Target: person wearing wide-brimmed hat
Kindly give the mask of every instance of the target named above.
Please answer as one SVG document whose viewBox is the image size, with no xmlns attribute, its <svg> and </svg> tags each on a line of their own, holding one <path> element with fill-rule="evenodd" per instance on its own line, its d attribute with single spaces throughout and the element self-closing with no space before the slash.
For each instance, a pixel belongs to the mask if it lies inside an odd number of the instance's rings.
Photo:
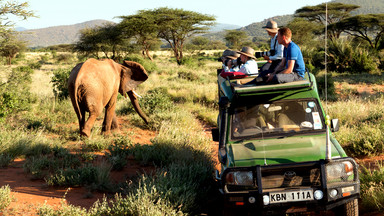
<svg viewBox="0 0 384 216">
<path fill-rule="evenodd" d="M 243 73 L 248 76 L 251 75 L 258 75 L 258 68 L 256 60 L 255 62 L 256 57 L 254 55 L 255 52 L 253 48 L 249 47 L 243 47 L 241 51 L 238 51 L 236 52 L 240 54 L 241 62 L 243 63 L 238 72 L 239 72 Z"/>
<path fill-rule="evenodd" d="M 239 69 L 239 67 L 237 65 L 233 67 L 228 67 L 228 62 L 232 60 L 236 59 L 241 56 L 235 51 L 228 49 L 226 49 L 223 53 L 219 60 L 222 62 L 222 68 L 224 72 L 231 72 L 238 71 Z"/>
<path fill-rule="evenodd" d="M 274 69 L 280 62 L 283 57 L 283 54 L 284 46 L 280 44 L 277 42 L 277 38 L 278 26 L 276 22 L 272 20 L 269 20 L 266 25 L 266 26 L 262 27 L 265 28 L 268 34 L 271 38 L 270 49 L 270 55 L 265 55 L 263 56 L 265 60 L 267 60 L 269 64 L 264 65 L 267 66 L 262 68 L 261 67 L 261 71 L 268 70 L 268 72 L 262 73 L 262 76 L 268 73 L 270 73 L 274 71 Z"/>
<path fill-rule="evenodd" d="M 240 60 L 238 57 L 236 60 L 236 65 L 241 65 L 240 69 L 238 71 L 228 72 L 224 72 L 220 73 L 220 76 L 225 77 L 223 78 L 230 77 L 243 78 L 252 75 L 258 75 L 258 67 L 256 61 L 255 62 L 256 57 L 254 55 L 255 52 L 253 48 L 249 47 L 243 47 L 241 51 L 236 51 L 240 56 Z M 235 59 L 233 60 L 228 62 L 228 67 L 230 68 L 234 65 L 233 61 L 235 61 Z"/>
</svg>

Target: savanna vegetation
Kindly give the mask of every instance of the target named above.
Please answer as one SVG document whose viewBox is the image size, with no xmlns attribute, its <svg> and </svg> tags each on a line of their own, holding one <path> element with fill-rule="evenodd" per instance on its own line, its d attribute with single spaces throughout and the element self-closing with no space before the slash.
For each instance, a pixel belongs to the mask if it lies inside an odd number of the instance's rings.
<svg viewBox="0 0 384 216">
<path fill-rule="evenodd" d="M 228 31 L 227 43 L 216 43 L 220 50 L 209 53 L 203 49 L 205 44 L 212 46 L 201 38 L 191 40 L 191 36 L 202 32 L 214 19 L 210 16 L 188 11 L 161 8 L 157 10 L 141 11 L 135 15 L 122 17 L 123 21 L 117 25 L 109 25 L 83 31 L 79 42 L 73 46 L 52 47 L 44 52 L 27 53 L 18 51 L 16 57 L 11 59 L 12 66 L 1 66 L 0 104 L 0 165 L 4 170 L 17 159 L 22 159 L 24 172 L 32 179 L 43 179 L 48 187 L 86 187 L 90 192 L 101 191 L 106 196 L 87 209 L 63 202 L 60 209 L 45 205 L 33 210 L 42 215 L 194 215 L 204 213 L 218 213 L 221 206 L 214 203 L 219 199 L 213 175 L 216 157 L 209 137 L 203 131 L 204 126 L 215 126 L 218 112 L 217 102 L 216 69 L 222 65 L 216 60 L 227 46 L 240 47 L 246 44 L 261 50 L 263 46 L 242 33 L 237 36 L 235 31 Z M 338 118 L 341 122 L 341 130 L 334 134 L 348 154 L 358 159 L 366 157 L 382 156 L 384 148 L 384 125 L 382 59 L 383 35 L 378 33 L 367 35 L 368 39 L 374 36 L 374 46 L 367 40 L 351 33 L 354 29 L 349 28 L 339 32 L 331 27 L 325 54 L 323 18 L 314 19 L 324 12 L 324 7 L 320 5 L 313 8 L 303 8 L 296 12 L 297 17 L 288 25 L 297 34 L 302 33 L 302 37 L 294 37 L 294 41 L 301 46 L 307 66 L 317 77 L 325 108 L 332 118 Z M 149 73 L 149 79 L 136 90 L 141 95 L 140 104 L 151 120 L 148 125 L 144 125 L 131 106 L 121 97 L 118 102 L 117 115 L 124 123 L 120 132 L 107 137 L 100 136 L 101 124 L 95 125 L 90 140 L 79 136 L 76 116 L 69 100 L 66 84 L 70 71 L 75 65 L 89 57 L 133 60 L 142 64 Z M 365 164 L 361 164 L 361 212 L 380 212 L 384 209 L 383 166 L 378 163 L 374 169 Z M 141 174 L 122 182 L 111 182 L 111 172 L 127 167 L 128 158 L 132 158 L 144 166 L 150 166 L 152 171 Z M 330 5 L 329 14 L 336 17 L 334 27 L 339 22 L 355 22 L 348 14 L 353 6 Z M 132 142 L 132 133 L 126 132 L 128 127 L 157 132 L 150 144 Z M 10 186 L 3 186 L 0 190 L 0 211 L 9 214 L 15 214 L 12 209 L 6 209 L 13 200 Z M 355 17 L 369 31 L 384 32 L 384 25 L 380 16 L 371 16 L 370 20 Z M 168 56 L 151 51 L 160 48 L 159 38 L 168 42 Z M 150 24 L 147 29 L 142 22 L 134 32 L 128 30 L 137 18 Z M 157 19 L 156 14 L 166 15 L 173 22 Z M 187 55 L 183 54 L 185 42 L 191 44 L 187 50 L 193 50 Z M 362 95 L 361 86 L 370 88 Z M 324 56 L 327 56 L 327 75 L 325 69 Z M 193 20 L 177 20 L 181 17 L 189 17 Z M 73 48 L 75 52 L 61 52 Z M 4 65 L 10 59 L 2 58 Z M 376 25 L 369 24 L 373 19 Z M 315 13 L 307 13 L 309 9 Z M 170 35 L 178 35 L 170 39 Z"/>
</svg>

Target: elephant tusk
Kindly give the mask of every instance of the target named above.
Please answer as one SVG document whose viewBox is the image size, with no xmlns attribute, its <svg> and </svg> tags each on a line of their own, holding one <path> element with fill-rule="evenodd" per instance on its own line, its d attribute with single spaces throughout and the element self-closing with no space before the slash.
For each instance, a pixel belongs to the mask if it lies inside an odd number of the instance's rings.
<svg viewBox="0 0 384 216">
<path fill-rule="evenodd" d="M 142 98 L 142 96 L 138 95 L 133 89 L 132 91 L 137 97 Z"/>
</svg>

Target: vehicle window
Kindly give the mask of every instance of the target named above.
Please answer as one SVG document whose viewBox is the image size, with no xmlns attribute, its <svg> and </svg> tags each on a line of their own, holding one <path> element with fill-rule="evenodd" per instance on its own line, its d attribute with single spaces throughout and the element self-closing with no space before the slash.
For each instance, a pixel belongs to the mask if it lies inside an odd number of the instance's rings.
<svg viewBox="0 0 384 216">
<path fill-rule="evenodd" d="M 232 138 L 237 139 L 247 137 L 257 137 L 275 135 L 283 133 L 290 133 L 295 132 L 302 133 L 310 131 L 314 131 L 324 129 L 324 124 L 318 104 L 313 100 L 288 100 L 286 101 L 280 101 L 270 104 L 260 104 L 235 108 L 232 117 Z"/>
</svg>

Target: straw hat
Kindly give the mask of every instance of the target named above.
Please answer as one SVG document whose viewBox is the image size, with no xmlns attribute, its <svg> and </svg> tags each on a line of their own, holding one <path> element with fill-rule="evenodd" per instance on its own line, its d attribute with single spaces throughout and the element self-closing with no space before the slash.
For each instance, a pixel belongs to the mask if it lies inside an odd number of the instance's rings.
<svg viewBox="0 0 384 216">
<path fill-rule="evenodd" d="M 255 52 L 253 48 L 249 47 L 243 47 L 241 51 L 237 51 L 237 53 L 239 53 L 254 59 L 256 59 L 256 57 L 254 55 Z"/>
<path fill-rule="evenodd" d="M 240 55 L 236 52 L 232 50 L 228 49 L 226 49 L 223 53 L 221 57 L 222 58 L 224 58 L 237 59 Z"/>
<path fill-rule="evenodd" d="M 265 28 L 266 28 L 267 31 L 273 33 L 277 33 L 279 28 L 278 27 L 276 22 L 271 20 L 269 20 L 266 25 L 267 26 L 262 27 Z"/>
</svg>

